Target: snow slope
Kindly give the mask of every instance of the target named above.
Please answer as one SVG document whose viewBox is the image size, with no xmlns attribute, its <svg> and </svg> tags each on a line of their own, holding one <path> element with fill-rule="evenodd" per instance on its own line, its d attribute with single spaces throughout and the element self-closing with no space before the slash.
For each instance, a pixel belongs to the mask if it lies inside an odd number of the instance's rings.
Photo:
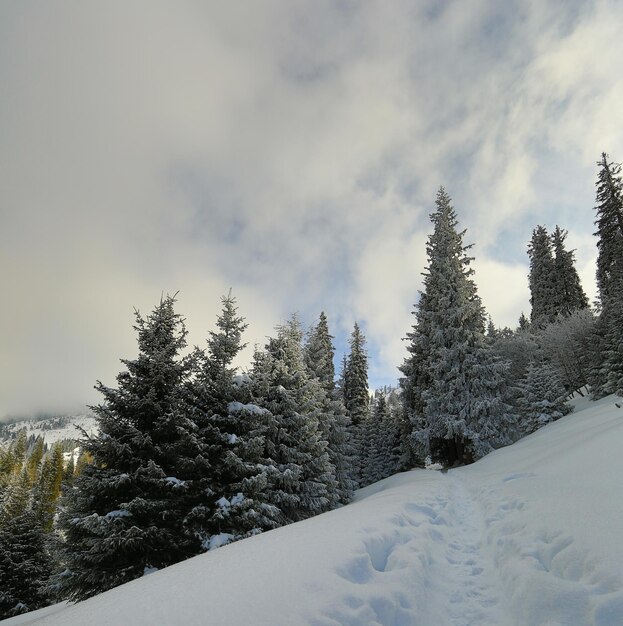
<svg viewBox="0 0 623 626">
<path fill-rule="evenodd" d="M 88 434 L 95 434 L 97 430 L 97 423 L 93 414 L 87 413 L 78 415 L 58 416 L 49 418 L 21 420 L 7 424 L 0 424 L 0 446 L 8 444 L 22 428 L 26 428 L 27 435 L 41 436 L 47 444 L 51 444 L 61 440 L 82 438 L 82 434 L 79 428 L 83 428 Z"/>
<path fill-rule="evenodd" d="M 499 450 L 474 465 L 447 472 L 416 470 L 389 478 L 358 492 L 355 502 L 338 510 L 228 546 L 149 575 L 75 606 L 60 605 L 6 621 L 7 626 L 19 624 L 106 625 L 112 624 L 250 626 L 337 626 L 511 626 L 612 626 L 623 625 L 623 415 L 610 397 L 595 403 L 579 401 L 575 412 L 510 447 Z"/>
</svg>

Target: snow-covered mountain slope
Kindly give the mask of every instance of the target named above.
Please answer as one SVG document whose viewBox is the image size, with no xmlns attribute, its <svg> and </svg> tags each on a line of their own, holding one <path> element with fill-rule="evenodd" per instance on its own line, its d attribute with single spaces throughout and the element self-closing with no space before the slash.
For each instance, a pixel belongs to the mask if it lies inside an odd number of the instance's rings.
<svg viewBox="0 0 623 626">
<path fill-rule="evenodd" d="M 85 414 L 56 416 L 51 418 L 21 420 L 7 424 L 0 424 L 0 446 L 8 444 L 21 429 L 26 428 L 27 435 L 42 436 L 47 444 L 67 439 L 78 439 L 83 436 L 78 428 L 83 428 L 89 434 L 97 433 L 97 425 L 94 415 L 85 412 Z"/>
<path fill-rule="evenodd" d="M 611 396 L 595 403 L 579 401 L 575 412 L 510 447 L 495 452 L 472 466 L 449 471 L 415 470 L 389 478 L 360 491 L 354 503 L 338 510 L 228 546 L 149 575 L 72 607 L 60 605 L 6 621 L 7 626 L 28 623 L 70 626 L 88 624 L 263 626 L 408 626 L 555 626 L 622 626 L 623 622 L 623 413 Z"/>
</svg>

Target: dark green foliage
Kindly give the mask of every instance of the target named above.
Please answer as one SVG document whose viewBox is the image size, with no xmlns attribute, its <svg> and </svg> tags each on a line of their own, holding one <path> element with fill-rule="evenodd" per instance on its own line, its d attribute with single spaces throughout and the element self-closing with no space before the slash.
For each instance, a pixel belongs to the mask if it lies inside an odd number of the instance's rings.
<svg viewBox="0 0 623 626">
<path fill-rule="evenodd" d="M 238 316 L 236 302 L 230 293 L 222 299 L 222 311 L 216 320 L 217 332 L 210 331 L 205 352 L 195 351 L 197 374 L 191 385 L 191 416 L 197 427 L 196 436 L 206 463 L 206 471 L 189 486 L 195 503 L 185 520 L 186 530 L 200 539 L 203 547 L 208 548 L 212 535 L 224 533 L 218 515 L 218 507 L 216 502 L 227 495 L 239 477 L 223 462 L 230 449 L 229 434 L 236 431 L 236 424 L 230 424 L 228 408 L 229 404 L 238 399 L 238 390 L 234 378 L 236 370 L 232 362 L 243 348 L 242 337 L 247 325 L 242 317 Z"/>
<path fill-rule="evenodd" d="M 223 309 L 216 322 L 217 330 L 209 332 L 208 347 L 208 356 L 204 365 L 205 374 L 204 379 L 217 387 L 222 385 L 221 395 L 228 396 L 231 392 L 231 388 L 234 382 L 233 378 L 236 372 L 233 362 L 241 350 L 247 346 L 242 343 L 242 336 L 248 325 L 237 313 L 236 300 L 230 293 L 222 298 Z"/>
<path fill-rule="evenodd" d="M 66 539 L 63 554 L 66 570 L 58 580 L 60 591 L 66 597 L 77 601 L 143 575 L 145 571 L 161 568 L 198 553 L 201 549 L 199 537 L 186 530 L 185 519 L 198 503 L 193 481 L 201 481 L 211 471 L 206 452 L 197 437 L 197 425 L 188 418 L 187 385 L 193 361 L 178 356 L 186 344 L 186 332 L 181 317 L 174 312 L 174 297 L 165 297 L 146 319 L 136 312 L 139 354 L 136 360 L 122 360 L 127 369 L 117 376 L 118 389 L 110 388 L 98 382 L 97 389 L 104 395 L 104 403 L 93 408 L 99 423 L 99 435 L 83 441 L 83 446 L 95 459 L 75 480 L 65 499 L 60 525 Z"/>
<path fill-rule="evenodd" d="M 593 397 L 599 398 L 612 393 L 616 393 L 623 396 L 623 299 L 611 294 L 607 299 L 600 315 L 595 324 L 594 331 L 591 338 L 592 349 L 591 354 L 591 364 L 588 377 Z"/>
<path fill-rule="evenodd" d="M 369 405 L 368 378 L 368 368 L 367 355 L 365 347 L 365 338 L 358 324 L 356 322 L 350 339 L 350 350 L 344 372 L 343 393 L 345 406 L 352 423 L 355 427 L 367 417 Z"/>
<path fill-rule="evenodd" d="M 368 364 L 365 346 L 366 340 L 358 324 L 356 322 L 350 338 L 350 350 L 348 355 L 345 359 L 341 384 L 341 390 L 345 408 L 351 423 L 350 429 L 354 452 L 353 471 L 353 478 L 359 481 L 365 464 L 366 428 L 366 423 L 369 417 Z"/>
<path fill-rule="evenodd" d="M 520 330 L 524 331 L 528 331 L 530 326 L 530 323 L 528 319 L 523 312 L 522 312 L 518 321 L 518 325 Z"/>
<path fill-rule="evenodd" d="M 334 350 L 326 316 L 322 311 L 318 324 L 310 330 L 304 350 L 305 362 L 310 377 L 317 380 L 322 388 L 318 398 L 320 411 L 319 425 L 324 438 L 328 444 L 328 451 L 330 460 L 335 469 L 335 478 L 338 484 L 338 499 L 342 504 L 349 501 L 356 486 L 354 478 L 353 459 L 354 453 L 350 419 L 347 414 L 341 394 L 335 387 L 335 371 L 333 363 Z"/>
<path fill-rule="evenodd" d="M 222 418 L 222 428 L 228 431 L 228 448 L 225 452 L 220 469 L 222 484 L 221 496 L 216 500 L 216 507 L 210 521 L 209 529 L 211 533 L 204 547 L 211 549 L 242 538 L 275 528 L 287 522 L 285 516 L 279 507 L 273 503 L 272 486 L 282 481 L 281 472 L 266 455 L 266 442 L 274 419 L 269 411 L 251 403 L 231 402 L 228 407 L 227 417 Z"/>
<path fill-rule="evenodd" d="M 597 182 L 596 205 L 597 246 L 598 250 L 597 269 L 597 282 L 603 307 L 611 296 L 619 299 L 623 285 L 623 181 L 621 177 L 621 165 L 609 161 L 607 153 L 602 153 L 602 159 L 596 163 L 600 168 Z"/>
<path fill-rule="evenodd" d="M 581 285 L 578 273 L 575 267 L 575 256 L 573 250 L 568 251 L 565 247 L 566 231 L 556 225 L 552 238 L 552 243 L 554 258 L 554 300 L 557 315 L 566 317 L 579 310 L 587 309 L 589 305 L 588 299 Z"/>
<path fill-rule="evenodd" d="M 567 316 L 575 311 L 588 308 L 588 300 L 581 285 L 575 266 L 574 250 L 568 251 L 565 246 L 566 232 L 557 225 L 551 238 L 544 226 L 539 225 L 534 230 L 528 250 L 530 261 L 529 283 L 531 295 L 531 322 L 535 328 L 540 328 L 562 316 Z"/>
<path fill-rule="evenodd" d="M 194 385 L 197 420 L 203 440 L 209 442 L 212 466 L 210 492 L 214 494 L 208 501 L 193 510 L 193 524 L 206 550 L 276 527 L 284 521 L 281 511 L 270 502 L 269 490 L 278 473 L 265 456 L 265 439 L 271 416 L 269 412 L 251 404 L 251 392 L 249 384 L 241 377 L 237 378 L 233 361 L 243 348 L 242 335 L 247 326 L 243 318 L 238 316 L 235 300 L 230 294 L 223 298 L 223 310 L 217 321 L 218 332 L 210 332 L 207 352 L 201 360 L 202 368 Z"/>
<path fill-rule="evenodd" d="M 14 465 L 8 478 L 0 503 L 0 620 L 45 606 L 49 600 L 46 588 L 52 565 L 46 544 L 46 535 L 42 527 L 40 510 L 48 506 L 49 501 L 42 501 L 40 495 L 33 488 L 32 474 L 36 482 L 40 472 L 42 446 L 36 445 L 31 457 L 27 457 L 22 445 L 23 437 L 17 439 L 18 454 L 10 458 L 21 458 L 21 466 Z"/>
<path fill-rule="evenodd" d="M 551 239 L 544 226 L 540 225 L 534 229 L 528 251 L 530 262 L 529 284 L 531 295 L 530 301 L 531 305 L 531 323 L 536 326 L 541 326 L 555 319 L 557 314 L 556 297 L 555 269 Z"/>
<path fill-rule="evenodd" d="M 398 429 L 398 424 L 392 415 L 385 390 L 375 392 L 373 409 L 369 418 L 364 423 L 365 432 L 363 450 L 364 463 L 362 470 L 362 487 L 392 475 L 398 470 L 399 458 L 399 441 L 400 433 Z"/>
<path fill-rule="evenodd" d="M 600 169 L 597 182 L 596 207 L 597 218 L 596 222 L 598 242 L 597 279 L 600 295 L 601 314 L 595 326 L 593 341 L 592 367 L 589 376 L 593 396 L 597 398 L 613 392 L 623 396 L 623 191 L 623 184 L 620 164 L 609 162 L 607 154 L 603 153 L 602 158 L 598 163 Z"/>
<path fill-rule="evenodd" d="M 50 601 L 47 591 L 47 583 L 53 567 L 46 546 L 46 537 L 35 516 L 28 509 L 0 525 L 0 620 L 46 606 Z"/>
<path fill-rule="evenodd" d="M 335 390 L 335 369 L 333 361 L 334 357 L 334 348 L 332 342 L 333 337 L 329 334 L 328 321 L 324 312 L 321 312 L 318 323 L 310 331 L 305 345 L 304 354 L 305 364 L 311 376 L 318 379 L 329 395 Z"/>
</svg>

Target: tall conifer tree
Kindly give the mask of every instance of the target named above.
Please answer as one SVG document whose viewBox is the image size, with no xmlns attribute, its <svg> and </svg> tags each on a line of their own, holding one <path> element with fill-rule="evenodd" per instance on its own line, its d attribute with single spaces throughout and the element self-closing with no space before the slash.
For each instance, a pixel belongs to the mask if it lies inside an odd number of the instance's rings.
<svg viewBox="0 0 623 626">
<path fill-rule="evenodd" d="M 332 341 L 333 339 L 329 332 L 328 321 L 326 315 L 323 310 L 320 314 L 318 323 L 309 331 L 305 346 L 304 355 L 305 363 L 311 375 L 317 378 L 330 395 L 335 389 L 335 369 L 333 361 L 335 352 Z"/>
<path fill-rule="evenodd" d="M 52 562 L 46 546 L 46 536 L 29 506 L 23 512 L 0 525 L 0 620 L 46 606 L 51 601 L 46 586 L 52 570 Z"/>
<path fill-rule="evenodd" d="M 286 521 L 294 522 L 333 508 L 339 500 L 335 469 L 331 462 L 328 447 L 320 422 L 324 419 L 322 401 L 323 390 L 318 380 L 309 377 L 304 362 L 302 344 L 303 334 L 298 320 L 295 316 L 278 328 L 277 337 L 269 339 L 265 352 L 257 354 L 252 374 L 253 402 L 268 411 L 270 418 L 265 437 L 266 454 L 278 471 L 277 479 L 271 486 L 270 502 L 281 510 Z"/>
<path fill-rule="evenodd" d="M 356 486 L 353 474 L 354 453 L 350 421 L 340 393 L 335 386 L 334 349 L 326 315 L 322 311 L 318 323 L 309 332 L 304 350 L 305 362 L 310 376 L 318 381 L 322 388 L 321 399 L 321 419 L 319 425 L 327 442 L 330 460 L 335 469 L 335 477 L 338 484 L 338 493 L 339 501 L 344 503 L 349 501 Z"/>
<path fill-rule="evenodd" d="M 597 216 L 596 222 L 598 239 L 597 280 L 602 306 L 606 305 L 609 297 L 620 297 L 623 281 L 623 180 L 621 176 L 621 164 L 610 162 L 606 153 L 602 153 L 602 159 L 597 163 L 600 168 L 598 177 L 595 208 Z"/>
<path fill-rule="evenodd" d="M 544 226 L 540 225 L 534 229 L 528 249 L 528 253 L 530 260 L 529 285 L 531 294 L 531 323 L 537 326 L 542 326 L 556 319 L 557 309 L 555 270 L 551 239 Z"/>
<path fill-rule="evenodd" d="M 235 427 L 231 422 L 228 408 L 230 403 L 238 400 L 238 389 L 234 379 L 236 370 L 232 363 L 242 348 L 242 335 L 247 326 L 243 318 L 238 316 L 235 298 L 230 293 L 222 298 L 222 311 L 216 322 L 217 330 L 209 332 L 206 351 L 195 350 L 196 375 L 190 386 L 191 394 L 191 416 L 197 428 L 196 437 L 202 448 L 205 460 L 205 471 L 189 486 L 194 493 L 195 504 L 185 519 L 185 525 L 188 531 L 201 539 L 202 546 L 206 549 L 212 545 L 211 536 L 225 534 L 220 520 L 217 502 L 222 501 L 236 480 L 224 460 L 231 448 L 229 441 Z"/>
<path fill-rule="evenodd" d="M 595 327 L 594 349 L 590 379 L 593 395 L 597 398 L 612 392 L 623 395 L 623 182 L 621 176 L 621 165 L 609 161 L 607 153 L 602 153 L 602 159 L 597 163 L 600 168 L 597 182 L 596 205 L 597 245 L 598 249 L 597 268 L 597 281 L 600 297 L 601 313 Z"/>
<path fill-rule="evenodd" d="M 365 347 L 366 340 L 358 324 L 356 322 L 350 339 L 350 351 L 346 363 L 344 374 L 344 395 L 345 405 L 353 425 L 356 426 L 367 417 L 369 406 L 368 377 L 368 368 L 367 353 Z"/>
<path fill-rule="evenodd" d="M 351 422 L 351 434 L 354 452 L 353 475 L 357 480 L 361 476 L 365 463 L 367 441 L 369 437 L 366 431 L 369 425 L 368 360 L 365 346 L 366 340 L 357 322 L 355 325 L 349 341 L 350 350 L 345 362 L 343 377 L 343 394 L 345 407 Z"/>
<path fill-rule="evenodd" d="M 581 285 L 578 273 L 575 267 L 575 256 L 573 250 L 566 250 L 565 241 L 568 233 L 557 225 L 552 235 L 552 243 L 554 258 L 554 283 L 556 312 L 566 317 L 575 311 L 587 309 L 589 305 L 588 299 Z"/>
<path fill-rule="evenodd" d="M 484 339 L 485 316 L 476 288 L 463 240 L 464 233 L 457 230 L 458 222 L 448 194 L 440 187 L 436 200 L 436 211 L 430 216 L 435 228 L 427 243 L 429 263 L 424 280 L 424 290 L 416 308 L 416 324 L 410 334 L 409 356 L 402 369 L 405 374 L 403 385 L 408 393 L 405 398 L 414 426 L 413 441 L 421 457 L 430 454 L 432 458 L 448 464 L 467 461 L 484 455 L 494 446 L 510 443 L 509 433 L 513 420 L 510 408 L 505 402 L 505 374 L 508 366 L 496 358 Z"/>
<path fill-rule="evenodd" d="M 280 476 L 265 455 L 265 439 L 271 416 L 268 411 L 250 403 L 251 391 L 248 384 L 236 376 L 237 370 L 232 363 L 244 346 L 242 336 L 248 324 L 238 314 L 235 300 L 230 293 L 222 299 L 223 309 L 217 320 L 217 332 L 210 332 L 207 352 L 202 360 L 202 368 L 197 381 L 197 394 L 201 415 L 197 420 L 202 426 L 200 433 L 210 444 L 212 466 L 209 489 L 214 494 L 209 501 L 193 509 L 193 520 L 206 548 L 218 547 L 235 540 L 277 527 L 284 520 L 281 511 L 271 503 L 268 492 L 270 484 Z"/>
<path fill-rule="evenodd" d="M 186 344 L 186 331 L 182 319 L 174 310 L 174 297 L 165 297 L 147 318 L 136 312 L 139 355 L 135 360 L 122 360 L 127 369 L 117 376 L 118 388 L 110 388 L 98 382 L 97 388 L 104 397 L 103 403 L 93 408 L 99 424 L 99 434 L 83 440 L 82 445 L 93 457 L 94 462 L 86 466 L 69 491 L 59 522 L 65 539 L 63 554 L 66 570 L 58 579 L 61 595 L 76 600 L 83 599 L 196 554 L 201 550 L 199 538 L 185 530 L 185 518 L 196 503 L 192 482 L 200 479 L 211 469 L 197 437 L 197 426 L 188 417 L 187 386 L 193 363 L 191 359 L 179 356 Z"/>
</svg>

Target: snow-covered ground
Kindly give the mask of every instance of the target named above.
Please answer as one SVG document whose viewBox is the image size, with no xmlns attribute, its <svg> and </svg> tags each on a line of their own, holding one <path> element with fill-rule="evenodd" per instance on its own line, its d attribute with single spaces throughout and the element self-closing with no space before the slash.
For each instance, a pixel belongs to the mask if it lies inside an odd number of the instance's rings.
<svg viewBox="0 0 623 626">
<path fill-rule="evenodd" d="M 6 424 L 0 424 L 0 445 L 6 445 L 22 428 L 26 428 L 27 434 L 43 437 L 46 443 L 50 444 L 67 439 L 78 439 L 82 437 L 79 427 L 84 429 L 89 434 L 95 434 L 97 430 L 97 424 L 94 415 L 88 413 L 79 415 L 61 416 L 42 419 L 28 419 Z"/>
<path fill-rule="evenodd" d="M 360 491 L 355 502 L 338 510 L 228 546 L 149 575 L 72 607 L 60 605 L 6 621 L 7 625 L 36 623 L 68 626 L 127 624 L 137 625 L 334 626 L 507 626 L 615 626 L 623 624 L 623 411 L 611 396 L 595 403 L 579 400 L 574 413 L 510 447 L 495 452 L 472 466 L 448 471 L 415 470 L 389 478 Z"/>
</svg>

